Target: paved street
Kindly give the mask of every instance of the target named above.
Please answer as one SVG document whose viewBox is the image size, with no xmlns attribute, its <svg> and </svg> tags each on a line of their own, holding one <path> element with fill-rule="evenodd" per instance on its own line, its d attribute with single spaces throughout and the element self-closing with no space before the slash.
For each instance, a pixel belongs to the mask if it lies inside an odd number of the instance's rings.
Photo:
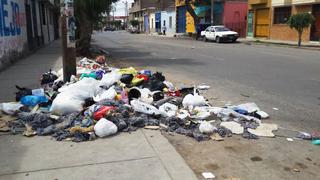
<svg viewBox="0 0 320 180">
<path fill-rule="evenodd" d="M 193 139 L 177 134 L 165 136 L 182 156 L 193 170 L 199 179 L 205 179 L 201 176 L 201 172 L 213 172 L 218 179 L 236 178 L 250 180 L 284 180 L 317 179 L 320 175 L 318 170 L 320 166 L 319 148 L 308 141 L 299 140 L 294 138 L 297 133 L 292 130 L 304 130 L 308 132 L 319 130 L 320 84 L 320 51 L 271 46 L 238 44 L 225 44 L 207 43 L 191 40 L 138 35 L 132 35 L 125 32 L 105 32 L 94 35 L 95 44 L 105 48 L 112 56 L 111 62 L 120 66 L 130 66 L 162 71 L 168 79 L 179 85 L 183 83 L 189 85 L 193 85 L 201 83 L 206 83 L 212 87 L 205 95 L 215 105 L 220 106 L 228 103 L 235 104 L 254 101 L 264 110 L 270 114 L 271 118 L 263 121 L 276 123 L 281 127 L 291 130 L 280 129 L 276 132 L 277 138 L 261 138 L 257 140 L 248 140 L 236 135 L 221 142 L 213 141 L 198 142 Z M 287 137 L 293 138 L 292 142 L 287 141 Z M 279 108 L 278 112 L 272 108 Z"/>
<path fill-rule="evenodd" d="M 180 77 L 185 81 L 189 80 L 192 83 L 208 83 L 212 88 L 210 96 L 218 98 L 212 103 L 225 103 L 229 102 L 234 103 L 240 101 L 254 101 L 272 115 L 272 119 L 282 126 L 286 127 L 310 130 L 311 129 L 319 126 L 320 88 L 320 51 L 281 47 L 258 45 L 248 45 L 239 43 L 233 44 L 229 43 L 221 44 L 182 39 L 168 38 L 143 35 L 134 35 L 123 32 L 105 32 L 94 35 L 95 44 L 105 48 L 110 52 L 113 58 L 120 59 L 120 63 L 129 64 L 133 66 L 138 66 L 154 68 L 167 73 L 174 75 L 176 79 Z M 280 109 L 279 111 L 272 110 L 273 107 Z"/>
</svg>

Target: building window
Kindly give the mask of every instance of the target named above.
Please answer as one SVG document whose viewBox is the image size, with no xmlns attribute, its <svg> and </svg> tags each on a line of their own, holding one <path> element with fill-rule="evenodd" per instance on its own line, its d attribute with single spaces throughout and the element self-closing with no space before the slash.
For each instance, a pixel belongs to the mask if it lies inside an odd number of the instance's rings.
<svg viewBox="0 0 320 180">
<path fill-rule="evenodd" d="M 172 16 L 170 16 L 169 19 L 169 28 L 172 28 Z"/>
<path fill-rule="evenodd" d="M 163 22 L 163 26 L 166 26 L 166 21 L 164 20 Z"/>
<path fill-rule="evenodd" d="M 274 11 L 274 16 L 273 23 L 276 24 L 286 24 L 288 20 L 291 15 L 291 7 L 278 7 L 280 8 L 275 8 Z"/>
</svg>

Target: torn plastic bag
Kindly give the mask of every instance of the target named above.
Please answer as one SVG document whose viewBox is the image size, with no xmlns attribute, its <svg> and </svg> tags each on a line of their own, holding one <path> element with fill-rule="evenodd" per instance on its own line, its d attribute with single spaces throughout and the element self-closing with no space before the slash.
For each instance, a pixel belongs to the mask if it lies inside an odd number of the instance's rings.
<svg viewBox="0 0 320 180">
<path fill-rule="evenodd" d="M 99 84 L 99 87 L 106 87 L 108 88 L 117 82 L 121 79 L 121 75 L 120 73 L 116 71 L 112 71 L 112 72 L 104 74 Z"/>
<path fill-rule="evenodd" d="M 45 95 L 44 90 L 43 88 L 38 88 L 40 89 L 33 89 L 32 91 L 32 95 L 39 96 L 44 96 Z"/>
<path fill-rule="evenodd" d="M 131 82 L 134 76 L 131 74 L 123 74 L 121 77 L 120 81 L 125 84 L 127 85 L 131 84 Z"/>
<path fill-rule="evenodd" d="M 151 115 L 160 115 L 161 113 L 158 109 L 151 105 L 140 101 L 138 100 L 132 100 L 130 103 L 133 108 L 136 112 L 139 112 Z"/>
<path fill-rule="evenodd" d="M 269 116 L 266 112 L 262 111 L 258 110 L 260 111 L 258 111 L 254 113 L 254 117 L 258 118 L 259 119 L 265 119 L 269 118 Z"/>
<path fill-rule="evenodd" d="M 128 67 L 130 68 L 125 68 L 119 69 L 119 73 L 122 74 L 129 74 L 136 75 L 137 73 L 137 71 L 132 67 Z"/>
<path fill-rule="evenodd" d="M 61 93 L 57 95 L 57 97 L 53 100 L 52 105 L 50 110 L 53 114 L 60 115 L 68 114 L 74 112 L 80 112 L 83 108 L 83 104 L 85 103 L 85 99 L 92 97 L 93 97 L 96 91 L 97 87 L 98 81 L 92 78 L 85 78 L 75 83 L 65 87 L 60 88 L 59 90 Z"/>
<path fill-rule="evenodd" d="M 15 114 L 18 110 L 19 111 L 20 108 L 24 106 L 23 105 L 19 103 L 11 102 L 7 103 L 1 103 L 0 106 L 0 110 L 1 110 L 5 113 L 11 115 Z"/>
<path fill-rule="evenodd" d="M 186 110 L 180 109 L 177 113 L 177 117 L 181 119 L 185 119 L 189 117 L 190 117 L 190 113 Z"/>
<path fill-rule="evenodd" d="M 44 96 L 43 96 L 28 95 L 23 97 L 20 100 L 21 104 L 28 106 L 36 106 L 37 104 L 44 103 L 48 102 L 48 99 Z"/>
<path fill-rule="evenodd" d="M 178 107 L 175 105 L 170 103 L 166 103 L 164 104 L 159 107 L 159 111 L 161 112 L 164 117 L 170 117 L 175 116 L 178 110 Z"/>
<path fill-rule="evenodd" d="M 46 73 L 42 75 L 41 80 L 41 85 L 52 83 L 57 79 L 58 79 L 58 78 L 57 74 L 50 69 L 49 72 Z"/>
<path fill-rule="evenodd" d="M 194 119 L 204 120 L 210 117 L 211 116 L 211 112 L 209 111 L 205 108 L 199 107 L 195 107 L 193 111 L 193 112 L 197 112 L 195 114 L 190 117 Z"/>
<path fill-rule="evenodd" d="M 266 137 L 274 137 L 273 131 L 276 131 L 278 128 L 279 127 L 275 124 L 261 123 L 256 129 L 252 129 L 248 128 L 248 132 L 257 136 Z"/>
<path fill-rule="evenodd" d="M 90 72 L 92 73 L 85 73 L 81 74 L 80 79 L 80 80 L 84 78 L 92 78 L 97 79 L 97 76 L 95 72 Z"/>
<path fill-rule="evenodd" d="M 93 117 L 95 120 L 99 120 L 105 116 L 110 110 L 114 110 L 116 108 L 112 106 L 103 106 L 99 108 L 98 111 L 95 112 Z"/>
<path fill-rule="evenodd" d="M 198 92 L 197 94 L 195 89 L 194 91 L 194 95 L 190 94 L 186 95 L 183 100 L 182 103 L 185 108 L 187 108 L 191 109 L 196 106 L 202 106 L 206 105 L 206 103 L 204 97 L 199 95 Z"/>
<path fill-rule="evenodd" d="M 146 88 L 140 89 L 136 87 L 131 88 L 128 92 L 128 94 L 129 100 L 136 99 L 138 99 L 143 102 L 150 104 L 153 102 L 153 94 L 150 90 Z"/>
<path fill-rule="evenodd" d="M 16 88 L 20 91 L 16 92 L 16 101 L 20 101 L 21 98 L 28 95 L 32 95 L 32 90 L 28 88 L 20 87 L 16 85 Z"/>
<path fill-rule="evenodd" d="M 94 129 L 96 135 L 100 137 L 103 137 L 112 135 L 117 133 L 118 129 L 116 125 L 110 121 L 104 118 L 101 119 L 95 124 Z"/>
<path fill-rule="evenodd" d="M 212 134 L 216 129 L 210 122 L 206 121 L 202 121 L 199 126 L 199 131 L 204 134 Z"/>
<path fill-rule="evenodd" d="M 227 128 L 227 129 L 231 130 L 232 133 L 237 134 L 243 134 L 244 130 L 244 127 L 240 126 L 242 125 L 236 122 L 231 121 L 229 122 L 221 122 L 220 126 Z"/>
<path fill-rule="evenodd" d="M 100 90 L 98 90 L 98 94 L 94 97 L 93 96 L 93 100 L 96 102 L 99 102 L 103 100 L 109 99 L 111 100 L 115 98 L 117 94 L 116 90 L 115 90 L 114 86 L 112 86 L 107 90 L 100 88 Z"/>
<path fill-rule="evenodd" d="M 151 70 L 142 70 L 141 69 L 140 74 L 144 74 L 148 76 L 151 76 L 151 72 L 152 74 Z"/>
<path fill-rule="evenodd" d="M 163 83 L 165 84 L 168 89 L 168 90 L 172 92 L 173 91 L 175 91 L 175 87 L 174 87 L 173 83 L 172 83 L 168 81 L 164 81 Z"/>
<path fill-rule="evenodd" d="M 145 80 L 143 81 L 148 81 L 149 77 L 147 75 L 143 74 L 138 74 L 134 77 L 141 79 Z"/>
<path fill-rule="evenodd" d="M 238 105 L 235 107 L 235 108 L 239 110 L 247 111 L 249 114 L 253 113 L 260 110 L 258 106 L 254 103 L 246 103 Z"/>
</svg>

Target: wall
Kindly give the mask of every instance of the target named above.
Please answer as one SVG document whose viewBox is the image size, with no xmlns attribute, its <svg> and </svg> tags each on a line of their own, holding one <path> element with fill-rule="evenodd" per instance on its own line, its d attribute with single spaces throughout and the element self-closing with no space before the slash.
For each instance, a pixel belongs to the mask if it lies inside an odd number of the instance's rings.
<svg viewBox="0 0 320 180">
<path fill-rule="evenodd" d="M 224 5 L 223 22 L 224 25 L 229 28 L 239 33 L 241 37 L 245 37 L 246 29 L 246 22 L 248 7 L 247 3 L 243 2 L 226 1 Z"/>
<path fill-rule="evenodd" d="M 161 23 L 163 27 L 164 21 L 166 22 L 166 30 L 167 28 L 166 34 L 170 35 L 175 34 L 176 30 L 176 15 L 175 11 L 162 11 L 161 14 Z M 170 28 L 169 24 L 170 18 L 171 16 L 172 18 L 172 27 Z"/>
<path fill-rule="evenodd" d="M 296 31 L 295 30 L 290 28 L 288 25 L 284 24 L 273 24 L 273 19 L 274 18 L 272 18 L 270 23 L 271 23 L 270 32 L 270 39 L 277 40 L 293 41 L 297 41 L 298 40 L 298 36 Z M 303 6 L 292 6 L 292 14 L 294 14 L 304 12 L 309 12 L 312 10 L 312 6 L 310 5 L 305 5 Z M 304 41 L 305 42 L 310 40 L 310 28 L 308 28 L 304 30 L 302 37 L 302 41 Z M 272 16 L 273 17 L 273 7 L 272 9 Z"/>
<path fill-rule="evenodd" d="M 0 61 L 0 69 L 2 69 L 5 65 L 10 63 L 12 60 L 17 58 L 23 54 L 27 49 L 27 44 L 26 23 L 25 10 L 24 1 L 20 0 L 2 0 L 0 3 Z"/>
<path fill-rule="evenodd" d="M 154 33 L 155 31 L 155 13 L 150 13 L 149 18 L 149 25 L 150 33 Z"/>
</svg>

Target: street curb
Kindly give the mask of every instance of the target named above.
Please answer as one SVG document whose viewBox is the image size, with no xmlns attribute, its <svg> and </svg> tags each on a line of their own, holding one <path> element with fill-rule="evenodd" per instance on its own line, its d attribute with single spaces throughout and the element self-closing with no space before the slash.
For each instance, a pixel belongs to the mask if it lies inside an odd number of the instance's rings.
<svg viewBox="0 0 320 180">
<path fill-rule="evenodd" d="M 159 158 L 161 162 L 171 178 L 171 179 L 178 180 L 196 180 L 198 179 L 194 173 L 190 168 L 182 157 L 175 149 L 171 143 L 161 134 L 161 132 L 153 130 L 149 130 L 141 129 L 142 133 L 144 134 L 146 139 L 155 152 Z"/>
</svg>

